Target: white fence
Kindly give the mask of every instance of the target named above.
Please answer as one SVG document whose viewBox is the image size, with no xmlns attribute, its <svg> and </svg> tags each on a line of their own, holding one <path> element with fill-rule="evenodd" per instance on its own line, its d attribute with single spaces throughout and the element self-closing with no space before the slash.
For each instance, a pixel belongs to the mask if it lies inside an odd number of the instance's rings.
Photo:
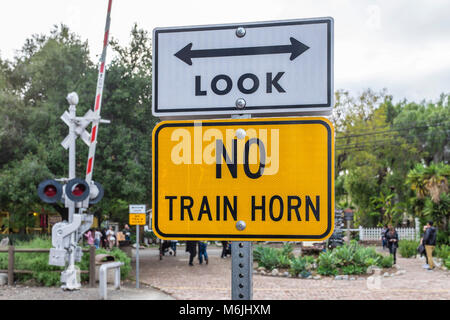
<svg viewBox="0 0 450 320">
<path fill-rule="evenodd" d="M 381 232 L 382 228 L 363 228 L 361 225 L 358 230 L 359 232 L 359 239 L 362 240 L 377 240 L 381 241 Z M 419 236 L 420 238 L 420 234 L 416 228 L 396 228 L 395 230 L 397 231 L 399 238 L 399 240 L 416 240 Z"/>
</svg>

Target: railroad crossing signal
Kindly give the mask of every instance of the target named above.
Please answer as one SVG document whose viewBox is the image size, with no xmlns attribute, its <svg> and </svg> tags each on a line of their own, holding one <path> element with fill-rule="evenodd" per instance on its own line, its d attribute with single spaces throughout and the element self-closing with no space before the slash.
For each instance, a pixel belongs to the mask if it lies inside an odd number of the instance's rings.
<svg viewBox="0 0 450 320">
<path fill-rule="evenodd" d="M 41 182 L 38 187 L 38 195 L 43 202 L 47 203 L 55 203 L 61 200 L 63 193 L 63 189 L 60 183 L 54 180 L 46 180 L 42 182 Z"/>
</svg>

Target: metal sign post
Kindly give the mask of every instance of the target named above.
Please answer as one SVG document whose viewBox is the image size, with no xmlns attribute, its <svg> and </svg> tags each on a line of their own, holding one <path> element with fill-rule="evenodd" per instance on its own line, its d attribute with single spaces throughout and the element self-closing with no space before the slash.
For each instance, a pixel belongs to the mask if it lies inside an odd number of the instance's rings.
<svg viewBox="0 0 450 320">
<path fill-rule="evenodd" d="M 252 279 L 253 265 L 252 242 L 248 241 L 239 242 L 233 241 L 231 250 L 232 258 L 232 273 L 231 277 L 232 285 L 232 300 L 253 300 L 253 283 Z"/>
<path fill-rule="evenodd" d="M 139 288 L 139 233 L 139 229 L 141 225 L 145 225 L 146 223 L 146 205 L 129 205 L 129 224 L 132 225 L 136 225 L 136 288 Z"/>
<path fill-rule="evenodd" d="M 138 225 L 136 225 L 136 288 L 139 288 L 139 230 L 140 226 Z"/>
</svg>

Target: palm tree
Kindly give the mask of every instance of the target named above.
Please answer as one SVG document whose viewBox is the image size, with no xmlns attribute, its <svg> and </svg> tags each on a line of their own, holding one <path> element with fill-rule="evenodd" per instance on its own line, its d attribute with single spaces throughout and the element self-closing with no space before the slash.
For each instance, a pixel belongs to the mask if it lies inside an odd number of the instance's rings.
<svg viewBox="0 0 450 320">
<path fill-rule="evenodd" d="M 439 224 L 444 232 L 448 233 L 450 217 L 450 199 L 448 181 L 450 178 L 450 165 L 442 163 L 432 164 L 428 167 L 418 164 L 408 174 L 407 179 L 407 183 L 410 184 L 412 189 L 416 191 L 417 198 L 421 204 L 423 216 L 427 216 L 431 218 Z M 424 198 L 427 196 L 431 197 L 428 199 Z"/>
<path fill-rule="evenodd" d="M 450 176 L 450 166 L 443 163 L 439 163 L 437 164 L 432 164 L 428 167 L 425 167 L 421 164 L 417 164 L 408 174 L 406 183 L 411 185 L 411 189 L 416 191 L 416 197 L 423 200 L 426 196 L 430 196 L 432 201 L 436 204 L 440 202 L 440 195 L 448 192 L 448 179 Z"/>
</svg>

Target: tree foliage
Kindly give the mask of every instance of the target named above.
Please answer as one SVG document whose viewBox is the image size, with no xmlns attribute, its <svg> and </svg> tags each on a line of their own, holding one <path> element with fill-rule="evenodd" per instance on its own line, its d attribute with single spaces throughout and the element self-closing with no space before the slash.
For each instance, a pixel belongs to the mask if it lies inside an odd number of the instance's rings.
<svg viewBox="0 0 450 320">
<path fill-rule="evenodd" d="M 336 173 L 337 179 L 336 198 L 337 204 L 344 199 L 346 204 L 357 208 L 356 221 L 364 226 L 374 226 L 387 223 L 400 224 L 407 216 L 419 216 L 425 207 L 424 197 L 429 194 L 436 200 L 442 192 L 447 193 L 441 176 L 435 175 L 433 179 L 424 181 L 422 171 L 416 171 L 426 165 L 425 171 L 436 170 L 439 162 L 448 163 L 450 156 L 450 112 L 449 95 L 442 95 L 437 103 L 426 102 L 416 103 L 408 103 L 404 101 L 394 104 L 391 97 L 384 91 L 378 93 L 368 90 L 355 99 L 348 92 L 340 91 L 336 93 L 336 106 L 332 117 L 336 128 Z M 412 193 L 411 182 L 417 194 Z"/>
<path fill-rule="evenodd" d="M 448 176 L 433 175 L 425 181 L 422 170 L 431 171 L 439 163 L 448 164 L 450 156 L 450 95 L 443 94 L 436 103 L 423 101 L 419 103 L 403 101 L 396 103 L 386 91 L 377 92 L 367 90 L 356 98 L 346 91 L 336 91 L 336 103 L 332 119 L 336 129 L 335 157 L 336 171 L 336 203 L 356 209 L 356 222 L 368 226 L 390 223 L 399 224 L 408 216 L 439 216 L 447 210 L 448 196 Z M 37 184 L 44 179 L 66 177 L 68 172 L 68 152 L 61 147 L 60 143 L 68 133 L 68 128 L 59 117 L 68 109 L 67 94 L 76 91 L 81 99 L 76 111 L 79 117 L 93 107 L 99 63 L 91 61 L 87 42 L 82 40 L 62 24 L 53 28 L 49 35 L 35 35 L 28 39 L 12 61 L 0 60 L 0 211 L 7 210 L 18 224 L 25 225 L 27 213 L 43 208 L 54 211 L 40 202 L 36 193 Z M 103 94 L 102 118 L 111 120 L 111 124 L 100 124 L 93 179 L 105 187 L 105 198 L 90 210 L 100 218 L 126 222 L 129 203 L 144 203 L 151 207 L 151 131 L 158 120 L 151 115 L 152 84 L 151 79 L 152 53 L 149 33 L 135 25 L 131 29 L 129 44 L 123 45 L 113 38 L 108 54 L 113 59 L 108 63 Z M 83 179 L 86 168 L 88 149 L 78 138 L 76 166 L 77 175 Z"/>
<path fill-rule="evenodd" d="M 43 179 L 68 177 L 68 152 L 59 145 L 68 133 L 68 128 L 59 117 L 68 109 L 67 94 L 74 91 L 78 93 L 80 100 L 77 110 L 77 116 L 81 116 L 94 106 L 98 64 L 90 60 L 87 42 L 83 42 L 64 25 L 55 26 L 49 35 L 35 35 L 28 39 L 13 61 L 0 61 L 0 210 L 9 211 L 16 224 L 25 225 L 27 213 L 44 208 L 54 212 L 53 207 L 45 206 L 37 197 L 37 186 Z M 111 120 L 111 124 L 101 124 L 98 133 L 98 141 L 93 179 L 104 186 L 105 198 L 91 209 L 99 218 L 125 222 L 129 203 L 145 203 L 151 206 L 151 132 L 157 121 L 151 114 L 151 49 L 149 34 L 135 25 L 132 29 L 130 44 L 123 46 L 113 39 L 108 55 L 113 57 L 107 68 L 103 96 L 102 118 Z M 76 166 L 77 176 L 84 178 L 89 148 L 78 138 Z"/>
</svg>

